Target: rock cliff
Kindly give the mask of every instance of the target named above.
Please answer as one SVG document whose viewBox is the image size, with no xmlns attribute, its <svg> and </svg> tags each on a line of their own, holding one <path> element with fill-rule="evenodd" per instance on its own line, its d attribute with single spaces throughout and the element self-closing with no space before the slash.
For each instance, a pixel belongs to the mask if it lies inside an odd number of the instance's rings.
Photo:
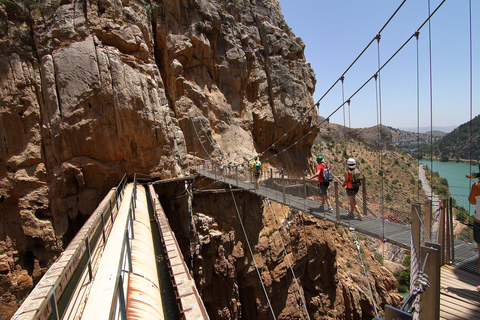
<svg viewBox="0 0 480 320">
<path fill-rule="evenodd" d="M 138 0 L 48 1 L 0 0 L 0 285 L 3 293 L 0 299 L 0 314 L 10 316 L 23 298 L 67 244 L 109 189 L 115 186 L 126 172 L 130 178 L 134 172 L 149 174 L 154 177 L 167 178 L 186 174 L 195 159 L 212 156 L 240 163 L 279 140 L 275 147 L 281 150 L 309 132 L 318 122 L 315 112 L 306 113 L 313 104 L 314 74 L 304 57 L 304 43 L 288 29 L 277 0 L 226 1 L 222 0 L 169 0 L 153 2 Z M 305 137 L 299 147 L 291 148 L 274 159 L 286 167 L 292 168 L 306 162 L 314 136 Z"/>
</svg>

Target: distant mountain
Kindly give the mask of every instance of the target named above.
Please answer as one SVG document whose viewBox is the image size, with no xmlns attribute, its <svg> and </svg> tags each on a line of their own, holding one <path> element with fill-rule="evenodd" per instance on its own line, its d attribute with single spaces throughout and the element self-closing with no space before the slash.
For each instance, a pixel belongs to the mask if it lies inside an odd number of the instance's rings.
<svg viewBox="0 0 480 320">
<path fill-rule="evenodd" d="M 410 131 L 403 130 L 391 127 L 388 127 L 392 134 L 392 143 L 398 148 L 409 150 L 412 150 L 430 145 L 431 141 L 434 143 L 447 134 L 442 131 L 434 130 L 430 136 L 430 132 L 419 133 Z"/>
<path fill-rule="evenodd" d="M 445 161 L 456 159 L 468 159 L 479 160 L 480 156 L 480 115 L 466 123 L 461 125 L 451 132 L 447 134 L 433 144 L 433 156 L 438 157 Z M 430 147 L 420 149 L 424 154 L 429 155 L 430 151 Z"/>
<path fill-rule="evenodd" d="M 425 126 L 423 127 L 418 128 L 416 127 L 409 127 L 397 128 L 404 131 L 412 132 L 416 132 L 415 133 L 418 131 L 421 133 L 429 133 L 431 129 L 429 126 Z M 436 126 L 434 127 L 433 128 L 433 132 L 438 131 L 448 133 L 454 130 L 457 126 Z"/>
</svg>

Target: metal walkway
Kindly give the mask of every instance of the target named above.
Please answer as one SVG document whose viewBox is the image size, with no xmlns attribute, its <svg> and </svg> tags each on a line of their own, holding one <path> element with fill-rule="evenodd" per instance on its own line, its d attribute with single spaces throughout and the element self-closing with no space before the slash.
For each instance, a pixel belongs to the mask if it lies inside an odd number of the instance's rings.
<svg viewBox="0 0 480 320">
<path fill-rule="evenodd" d="M 352 227 L 358 232 L 398 246 L 407 250 L 411 250 L 411 230 L 410 226 L 371 216 L 365 216 L 361 221 L 348 216 L 348 211 L 340 208 L 338 219 L 335 206 L 333 212 L 321 212 L 319 208 L 319 203 L 311 200 L 289 194 L 284 194 L 280 191 L 262 186 L 256 191 L 252 182 L 246 182 L 225 175 L 221 176 L 217 173 L 202 169 L 197 169 L 197 173 L 205 177 L 258 194 L 263 197 L 313 215 L 319 218 L 347 227 Z M 453 266 L 460 269 L 478 275 L 478 268 L 477 264 L 478 254 L 478 250 L 475 244 L 468 243 L 454 239 L 455 261 Z M 334 200 L 332 204 L 334 207 Z"/>
<path fill-rule="evenodd" d="M 209 319 L 208 315 L 184 260 L 174 235 L 151 183 L 139 185 L 135 176 L 134 183 L 126 183 L 126 175 L 117 187 L 111 190 L 54 264 L 48 270 L 11 319 L 19 320 L 74 319 L 151 319 L 159 320 L 167 318 L 165 314 L 175 318 L 190 319 Z M 162 239 L 156 242 L 164 250 L 157 255 L 153 237 L 156 233 Z M 165 262 L 164 277 L 158 268 L 157 258 Z"/>
</svg>

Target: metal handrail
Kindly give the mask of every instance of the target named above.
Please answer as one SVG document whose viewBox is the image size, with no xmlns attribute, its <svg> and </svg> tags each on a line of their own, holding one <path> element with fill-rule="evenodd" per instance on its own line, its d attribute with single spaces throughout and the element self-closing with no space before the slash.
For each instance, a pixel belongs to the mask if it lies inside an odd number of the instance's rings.
<svg viewBox="0 0 480 320">
<path fill-rule="evenodd" d="M 124 291 L 124 279 L 121 274 L 123 274 L 132 272 L 132 267 L 131 246 L 130 242 L 134 236 L 133 224 L 136 198 L 137 186 L 137 173 L 134 176 L 134 188 L 129 206 L 129 211 L 126 223 L 121 249 L 122 254 L 121 254 L 117 272 L 110 312 L 110 319 L 120 317 L 125 320 L 127 319 L 126 308 L 126 300 L 127 292 Z M 128 264 L 128 270 L 124 269 L 126 261 Z M 127 261 L 124 260 L 126 256 Z"/>
<path fill-rule="evenodd" d="M 63 269 L 56 282 L 49 290 L 41 305 L 34 316 L 35 320 L 42 316 L 46 318 L 51 315 L 52 319 L 59 319 L 63 316 L 59 312 L 58 307 L 58 303 L 65 288 L 63 286 L 69 282 L 75 272 L 84 272 L 86 267 L 87 268 L 91 269 L 92 266 L 89 260 L 83 269 L 75 271 L 68 275 L 67 274 L 73 264 L 78 263 L 84 258 L 87 253 L 89 254 L 90 248 L 86 247 L 89 242 L 89 235 L 94 235 L 91 237 L 96 239 L 92 244 L 95 246 L 98 240 L 97 234 L 99 234 L 101 226 L 103 228 L 106 226 L 100 220 L 104 220 L 106 214 L 111 216 L 113 226 L 113 211 L 115 206 L 112 207 L 110 199 L 110 206 L 105 205 L 104 209 L 100 214 L 100 219 L 90 231 L 89 229 L 81 242 L 84 245 L 78 247 L 73 255 L 69 260 L 67 265 Z M 125 174 L 115 189 L 115 203 L 117 207 L 116 211 L 118 211 L 118 202 L 122 199 L 127 179 Z M 21 313 L 21 307 L 16 311 Z M 64 280 L 68 277 L 67 281 Z M 80 257 L 77 259 L 74 257 Z"/>
</svg>

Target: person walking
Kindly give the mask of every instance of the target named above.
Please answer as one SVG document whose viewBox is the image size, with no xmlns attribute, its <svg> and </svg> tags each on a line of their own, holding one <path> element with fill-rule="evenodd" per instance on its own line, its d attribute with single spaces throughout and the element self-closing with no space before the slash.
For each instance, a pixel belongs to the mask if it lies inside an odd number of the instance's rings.
<svg viewBox="0 0 480 320">
<path fill-rule="evenodd" d="M 319 194 L 321 198 L 321 202 L 320 211 L 322 212 L 325 210 L 324 205 L 327 204 L 327 212 L 333 212 L 333 208 L 332 208 L 330 200 L 327 193 L 330 181 L 333 181 L 333 175 L 330 175 L 332 180 L 323 175 L 328 170 L 331 174 L 331 169 L 329 165 L 325 163 L 325 159 L 321 156 L 317 156 L 317 164 L 316 173 L 307 179 L 311 180 L 318 176 L 318 184 Z"/>
<path fill-rule="evenodd" d="M 255 155 L 254 157 L 254 161 L 251 164 L 251 168 L 250 166 L 249 170 L 252 170 L 253 173 L 255 178 L 255 183 L 257 190 L 259 187 L 259 180 L 260 176 L 263 171 L 262 164 L 258 158 L 259 157 Z"/>
<path fill-rule="evenodd" d="M 479 250 L 479 254 L 480 254 L 480 182 L 477 181 L 477 182 L 473 184 L 469 195 L 468 200 L 472 205 L 475 205 L 475 215 L 473 227 L 473 236 Z M 480 273 L 480 257 L 479 255 L 478 266 L 479 271 Z M 476 286 L 477 291 L 480 291 L 480 285 Z"/>
<path fill-rule="evenodd" d="M 347 165 L 347 169 L 345 172 L 345 178 L 342 187 L 346 187 L 346 192 L 349 198 L 350 207 L 349 211 L 348 216 L 354 218 L 354 211 L 356 211 L 358 215 L 358 220 L 362 220 L 363 217 L 356 203 L 355 197 L 359 190 L 361 184 L 361 180 L 359 172 L 355 172 L 356 166 L 356 162 L 354 158 L 349 158 L 346 163 Z"/>
<path fill-rule="evenodd" d="M 224 170 L 224 164 L 222 158 L 220 158 L 219 161 L 218 165 L 219 165 L 220 176 L 221 174 L 223 177 Z"/>
</svg>

